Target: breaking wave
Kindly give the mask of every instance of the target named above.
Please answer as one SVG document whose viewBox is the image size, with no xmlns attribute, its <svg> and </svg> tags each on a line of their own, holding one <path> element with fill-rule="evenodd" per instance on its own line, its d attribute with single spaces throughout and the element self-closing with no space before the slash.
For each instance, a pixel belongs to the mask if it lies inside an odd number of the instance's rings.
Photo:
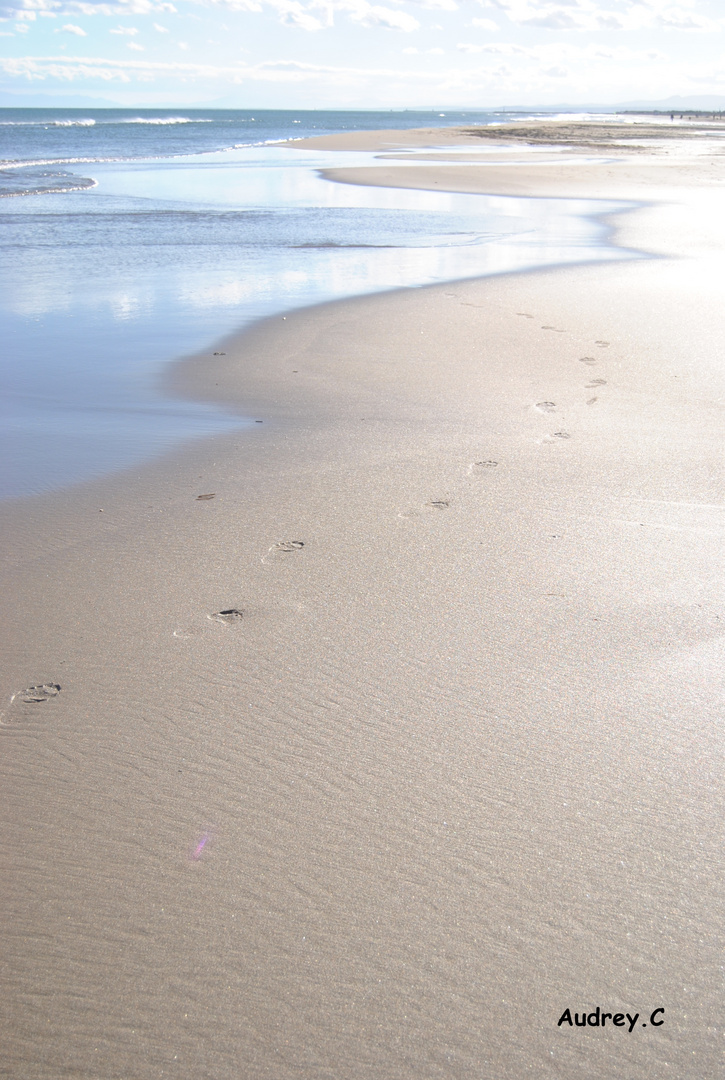
<svg viewBox="0 0 725 1080">
<path fill-rule="evenodd" d="M 213 119 L 203 118 L 173 117 L 154 118 L 129 118 L 112 122 L 128 124 L 136 124 L 159 125 L 168 126 L 168 125 L 192 123 L 213 123 Z"/>
<path fill-rule="evenodd" d="M 0 120 L 0 127 L 8 126 L 17 127 L 39 127 L 43 128 L 56 127 L 82 127 L 109 126 L 121 124 L 135 124 L 165 126 L 181 124 L 214 123 L 214 120 L 207 118 L 194 118 L 179 116 L 177 117 L 164 117 L 150 118 L 140 117 L 100 119 L 87 118 L 71 119 L 15 120 Z"/>
</svg>

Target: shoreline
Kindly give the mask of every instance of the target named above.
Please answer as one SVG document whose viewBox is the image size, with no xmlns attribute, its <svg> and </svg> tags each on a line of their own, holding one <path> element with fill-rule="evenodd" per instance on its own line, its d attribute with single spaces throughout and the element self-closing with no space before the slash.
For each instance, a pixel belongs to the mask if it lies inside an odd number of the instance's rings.
<svg viewBox="0 0 725 1080">
<path fill-rule="evenodd" d="M 720 251 L 725 244 L 725 231 L 713 210 L 718 207 L 725 182 L 725 157 L 722 151 L 725 128 L 717 130 L 717 139 L 700 139 L 687 128 L 670 129 L 664 125 L 653 125 L 647 146 L 606 146 L 599 137 L 591 138 L 588 128 L 611 139 L 622 134 L 622 126 L 601 124 L 573 125 L 566 121 L 545 124 L 473 129 L 420 129 L 401 132 L 351 133 L 344 136 L 325 136 L 287 144 L 301 149 L 310 148 L 375 151 L 392 163 L 384 168 L 369 167 L 324 169 L 321 174 L 331 180 L 343 183 L 541 198 L 595 198 L 648 204 L 638 210 L 636 223 L 625 222 L 625 226 L 615 231 L 617 245 L 667 257 Z M 456 156 L 452 149 L 441 154 L 441 147 L 481 145 L 481 139 L 495 141 L 500 138 L 500 154 L 488 148 L 475 164 L 468 164 L 469 154 Z M 429 169 L 417 168 L 414 173 L 394 164 L 397 150 L 409 158 L 411 149 L 417 162 L 430 161 Z M 567 150 L 567 159 L 542 161 L 526 153 L 527 148 Z M 559 136 L 578 126 L 588 132 L 576 143 Z M 632 125 L 631 138 L 641 135 L 640 125 Z M 509 154 L 523 142 L 527 144 L 515 157 Z M 455 162 L 455 169 L 440 168 L 444 161 Z M 591 156 L 602 158 L 598 164 L 590 163 Z M 683 207 L 678 217 L 674 205 Z"/>
<path fill-rule="evenodd" d="M 226 357 L 184 360 L 170 376 L 184 393 L 235 396 L 262 425 L 198 443 L 124 474 L 0 509 L 15 564 L 6 594 L 0 804 L 9 986 L 2 1008 L 14 1037 L 7 1064 L 24 1078 L 174 1075 L 255 1077 L 417 1080 L 425 1076 L 581 1076 L 658 1080 L 669 1072 L 717 1075 L 720 992 L 717 726 L 722 711 L 723 625 L 721 412 L 725 383 L 720 357 L 723 238 L 712 209 L 724 196 L 701 175 L 725 169 L 709 160 L 667 167 L 680 183 L 654 184 L 627 164 L 629 190 L 651 193 L 649 204 L 617 222 L 617 238 L 660 257 L 551 268 L 364 296 L 286 313 L 226 340 Z M 614 1012 L 665 1011 L 665 1026 L 606 1041 L 556 1026 L 564 1010 L 597 1007 Z M 9 697 L 42 683 L 62 689 L 40 704 Z M 607 188 L 592 166 L 580 184 Z"/>
<path fill-rule="evenodd" d="M 361 187 L 344 187 L 320 177 L 314 167 L 340 162 L 338 154 L 274 149 L 260 153 L 231 155 L 234 172 L 253 160 L 258 179 L 274 161 L 271 178 L 288 193 L 280 199 L 273 191 L 265 197 L 273 210 L 264 247 L 245 245 L 243 223 L 256 197 L 245 180 L 244 191 L 225 190 L 224 171 L 212 166 L 192 184 L 197 198 L 239 203 L 233 220 L 240 230 L 240 249 L 223 232 L 224 217 L 216 217 L 224 266 L 200 268 L 193 263 L 146 276 L 146 300 L 132 273 L 122 282 L 105 281 L 107 298 L 115 296 L 114 304 L 137 304 L 136 313 L 115 331 L 112 310 L 95 325 L 92 349 L 108 356 L 104 365 L 93 364 L 86 352 L 87 328 L 74 337 L 72 330 L 36 341 L 35 356 L 49 358 L 44 377 L 32 355 L 25 355 L 33 334 L 20 330 L 21 352 L 14 370 L 23 372 L 14 391 L 22 394 L 8 440 L 14 476 L 6 476 L 0 497 L 48 490 L 115 469 L 161 453 L 176 435 L 179 442 L 225 423 L 224 407 L 213 416 L 193 404 L 176 416 L 176 405 L 154 395 L 158 371 L 276 308 L 277 312 L 339 296 L 468 277 L 514 266 L 573 259 L 582 253 L 571 249 L 588 232 L 595 247 L 599 230 L 582 218 L 565 222 L 566 207 L 562 204 Z M 130 357 L 147 355 L 146 382 L 133 384 L 120 372 Z M 286 234 L 286 197 L 311 201 L 303 220 L 292 221 L 293 235 Z M 66 368 L 68 372 L 53 399 L 51 417 L 44 411 L 42 386 Z M 123 167 L 120 180 L 111 166 L 110 178 L 99 171 L 101 206 L 107 196 L 106 185 L 135 183 Z M 73 413 L 91 403 L 101 413 L 77 424 Z M 130 393 L 126 416 L 117 413 L 116 431 L 104 409 L 116 410 Z M 151 300 L 146 319 L 148 334 L 143 334 L 137 313 Z M 341 160 L 367 163 L 373 155 L 354 153 Z M 560 236 L 569 237 L 564 249 L 547 249 Z M 31 261 L 42 278 L 42 248 Z M 153 169 L 140 182 L 165 182 Z M 539 229 L 539 242 L 526 243 L 526 233 Z M 182 274 L 197 285 L 172 285 Z M 95 199 L 70 200 L 80 210 Z M 142 250 L 135 252 L 139 273 L 143 276 Z M 12 313 L 5 313 L 10 333 L 15 333 Z M 363 206 L 362 219 L 356 224 L 354 206 Z M 548 242 L 543 261 L 540 255 L 544 233 Z M 62 437 L 64 427 L 74 431 L 71 439 Z M 170 287 L 172 293 L 166 303 L 159 299 Z M 39 409 L 30 404 L 39 389 Z M 242 275 L 234 285 L 234 264 Z M 158 409 L 166 409 L 166 417 L 151 415 Z M 181 180 L 166 190 L 171 197 Z M 511 233 L 523 235 L 524 246 Z M 230 284 L 221 287 L 227 272 Z"/>
</svg>

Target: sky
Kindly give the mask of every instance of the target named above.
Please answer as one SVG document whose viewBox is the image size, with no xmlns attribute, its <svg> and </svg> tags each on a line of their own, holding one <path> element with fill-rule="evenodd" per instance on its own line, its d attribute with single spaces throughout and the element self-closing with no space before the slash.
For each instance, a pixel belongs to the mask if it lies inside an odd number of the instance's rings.
<svg viewBox="0 0 725 1080">
<path fill-rule="evenodd" d="M 659 101 L 673 95 L 725 95 L 725 0 L 379 0 L 75 0 L 0 0 L 0 103 L 11 104 L 13 94 L 52 96 L 65 104 L 74 95 L 127 105 L 167 106 L 217 103 L 240 108 L 483 108 L 507 105 L 612 104 L 635 100 Z"/>
</svg>

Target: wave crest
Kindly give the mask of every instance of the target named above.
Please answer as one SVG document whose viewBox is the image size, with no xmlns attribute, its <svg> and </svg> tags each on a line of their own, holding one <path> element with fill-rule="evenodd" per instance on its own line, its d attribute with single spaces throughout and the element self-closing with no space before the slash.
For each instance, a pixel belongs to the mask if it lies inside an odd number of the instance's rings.
<svg viewBox="0 0 725 1080">
<path fill-rule="evenodd" d="M 170 125 L 192 123 L 212 123 L 212 119 L 202 118 L 174 117 L 148 118 L 138 117 L 136 118 L 129 118 L 117 121 L 118 123 L 129 124 L 135 124 L 158 125 L 166 126 Z"/>
</svg>

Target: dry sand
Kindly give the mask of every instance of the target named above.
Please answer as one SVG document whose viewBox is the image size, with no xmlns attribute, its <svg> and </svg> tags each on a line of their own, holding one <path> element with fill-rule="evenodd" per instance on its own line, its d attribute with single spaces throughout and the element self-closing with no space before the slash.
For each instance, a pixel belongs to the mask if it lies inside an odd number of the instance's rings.
<svg viewBox="0 0 725 1080">
<path fill-rule="evenodd" d="M 176 391 L 231 403 L 265 421 L 246 431 L 197 444 L 140 470 L 2 508 L 6 555 L 0 806 L 3 916 L 0 1074 L 18 1080 L 82 1078 L 217 1080 L 520 1080 L 525 1077 L 709 1080 L 722 1074 L 722 933 L 723 521 L 723 249 L 723 158 L 671 165 L 684 181 L 658 182 L 657 204 L 618 219 L 621 241 L 673 256 L 507 276 L 335 303 L 270 320 L 173 370 Z M 564 1014 L 638 1013 L 635 1028 L 556 1025 Z M 612 197 L 605 163 L 578 181 L 590 196 Z M 62 686 L 47 702 L 26 702 L 14 693 L 41 683 Z M 623 159 L 642 195 L 649 175 Z M 454 182 L 440 163 L 438 184 Z"/>
</svg>

